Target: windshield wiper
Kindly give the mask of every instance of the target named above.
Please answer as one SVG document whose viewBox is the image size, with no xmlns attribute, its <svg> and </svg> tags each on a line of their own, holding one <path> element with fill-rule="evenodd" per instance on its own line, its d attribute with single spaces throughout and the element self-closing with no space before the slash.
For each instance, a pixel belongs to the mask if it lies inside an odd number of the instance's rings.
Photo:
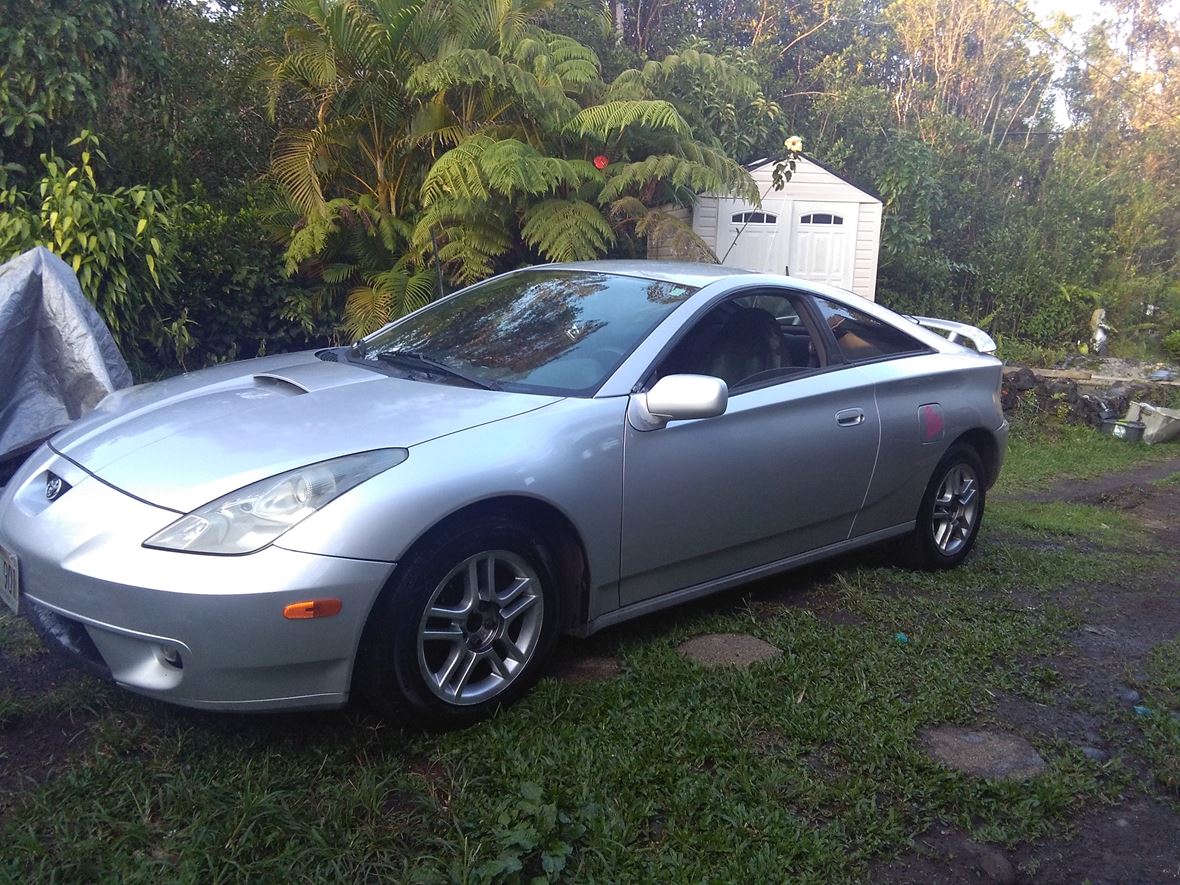
<svg viewBox="0 0 1180 885">
<path fill-rule="evenodd" d="M 478 378 L 419 351 L 403 350 L 381 351 L 374 356 L 381 362 L 399 363 L 414 368 L 423 369 L 430 372 L 445 374 L 486 390 L 501 390 L 500 386 L 494 382 Z"/>
</svg>

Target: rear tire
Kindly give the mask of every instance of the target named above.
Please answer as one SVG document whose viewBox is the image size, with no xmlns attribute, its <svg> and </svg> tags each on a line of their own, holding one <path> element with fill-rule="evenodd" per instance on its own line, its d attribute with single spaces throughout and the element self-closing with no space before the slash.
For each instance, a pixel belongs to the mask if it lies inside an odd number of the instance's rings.
<svg viewBox="0 0 1180 885">
<path fill-rule="evenodd" d="M 909 566 L 924 570 L 948 569 L 959 565 L 970 552 L 975 542 L 984 514 L 986 490 L 986 475 L 981 459 L 973 447 L 960 443 L 951 447 L 939 462 L 929 482 L 918 511 L 914 532 L 903 543 L 903 556 Z"/>
<path fill-rule="evenodd" d="M 390 584 L 382 592 L 367 623 L 358 662 L 359 690 L 384 717 L 439 728 L 462 727 L 483 720 L 519 698 L 536 682 L 557 642 L 560 602 L 548 547 L 529 526 L 501 517 L 483 517 L 445 526 L 427 536 L 398 564 Z"/>
</svg>

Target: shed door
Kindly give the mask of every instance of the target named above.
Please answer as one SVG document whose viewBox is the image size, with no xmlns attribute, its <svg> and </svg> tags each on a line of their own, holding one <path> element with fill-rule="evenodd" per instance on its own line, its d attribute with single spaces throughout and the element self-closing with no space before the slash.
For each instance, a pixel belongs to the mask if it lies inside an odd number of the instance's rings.
<svg viewBox="0 0 1180 885">
<path fill-rule="evenodd" d="M 753 207 L 742 201 L 722 199 L 719 204 L 717 255 L 724 265 L 759 272 L 782 273 L 784 269 L 788 226 L 787 206 L 784 201 L 766 201 L 761 208 Z"/>
<path fill-rule="evenodd" d="M 789 252 L 789 271 L 791 275 L 803 279 L 850 289 L 852 285 L 858 210 L 857 204 L 841 203 L 800 203 L 794 205 L 794 221 Z"/>
</svg>

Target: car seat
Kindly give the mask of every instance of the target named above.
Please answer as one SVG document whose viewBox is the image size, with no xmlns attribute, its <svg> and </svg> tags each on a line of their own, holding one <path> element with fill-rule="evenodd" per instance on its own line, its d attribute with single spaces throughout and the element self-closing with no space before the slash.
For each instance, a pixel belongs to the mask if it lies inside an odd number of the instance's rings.
<svg viewBox="0 0 1180 885">
<path fill-rule="evenodd" d="M 766 371 L 782 367 L 785 348 L 778 322 L 769 312 L 758 308 L 740 308 L 728 317 L 713 346 L 705 373 L 722 379 L 731 387 L 737 386 L 745 379 Z"/>
</svg>

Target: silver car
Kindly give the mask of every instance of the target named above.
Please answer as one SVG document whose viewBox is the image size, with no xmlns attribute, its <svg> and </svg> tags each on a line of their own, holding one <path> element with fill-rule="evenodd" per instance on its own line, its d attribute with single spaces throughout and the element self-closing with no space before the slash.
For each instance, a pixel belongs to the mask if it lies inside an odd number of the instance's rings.
<svg viewBox="0 0 1180 885">
<path fill-rule="evenodd" d="M 361 692 L 384 714 L 443 726 L 473 722 L 518 697 L 537 679 L 561 634 L 588 635 L 611 625 L 816 560 L 893 538 L 919 567 L 954 567 L 970 551 L 1006 450 L 1007 427 L 999 403 L 1001 368 L 984 333 L 965 325 L 904 317 L 844 291 L 792 279 L 703 265 L 647 262 L 597 262 L 539 267 L 501 275 L 444 298 L 352 345 L 229 364 L 110 394 L 96 410 L 51 439 L 21 468 L 0 497 L 0 602 L 27 617 L 47 644 L 69 654 L 80 666 L 134 691 L 186 706 L 222 711 L 336 707 Z"/>
</svg>

